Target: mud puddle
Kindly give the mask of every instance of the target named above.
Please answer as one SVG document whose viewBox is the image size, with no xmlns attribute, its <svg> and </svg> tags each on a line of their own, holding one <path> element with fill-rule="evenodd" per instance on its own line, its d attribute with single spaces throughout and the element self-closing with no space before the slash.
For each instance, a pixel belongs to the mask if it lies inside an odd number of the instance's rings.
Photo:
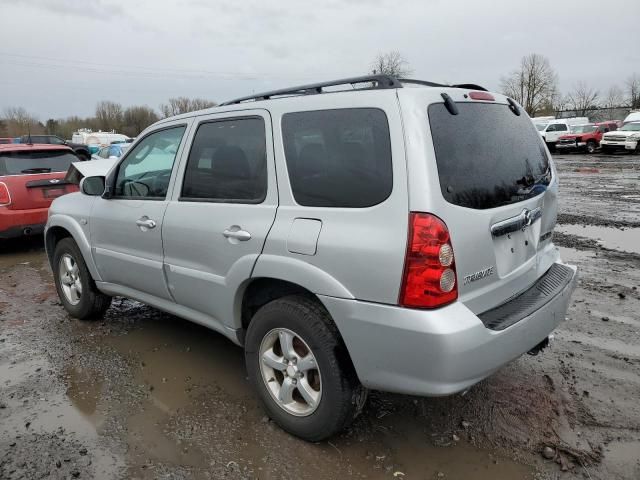
<svg viewBox="0 0 640 480">
<path fill-rule="evenodd" d="M 465 442 L 465 432 L 441 432 L 430 430 L 427 422 L 414 416 L 414 400 L 393 398 L 410 411 L 397 411 L 392 407 L 368 409 L 350 431 L 327 442 L 308 444 L 283 432 L 265 416 L 247 381 L 242 350 L 223 337 L 204 328 L 132 303 L 131 316 L 151 314 L 155 318 L 140 320 L 131 329 L 94 339 L 103 347 L 123 356 L 136 385 L 144 392 L 134 411 L 121 412 L 96 372 L 74 373 L 68 380 L 67 395 L 83 415 L 108 423 L 118 413 L 127 435 L 127 471 L 129 475 L 153 479 L 162 472 L 180 472 L 190 478 L 205 478 L 221 476 L 274 479 L 279 478 L 301 478 L 330 479 L 351 476 L 357 478 L 437 478 L 439 473 L 450 479 L 533 479 L 533 469 L 490 451 L 479 449 Z M 291 467 L 296 464 L 305 464 L 304 474 Z"/>
<path fill-rule="evenodd" d="M 609 249 L 618 250 L 630 253 L 636 253 L 640 254 L 640 228 L 619 229 L 600 226 L 584 225 L 557 225 L 556 230 L 562 233 L 589 238 L 595 240 L 604 247 Z"/>
</svg>

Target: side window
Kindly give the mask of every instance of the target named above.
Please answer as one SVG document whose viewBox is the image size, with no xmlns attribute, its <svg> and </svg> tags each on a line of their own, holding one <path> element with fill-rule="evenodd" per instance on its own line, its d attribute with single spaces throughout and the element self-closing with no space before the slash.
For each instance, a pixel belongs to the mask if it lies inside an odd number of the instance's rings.
<svg viewBox="0 0 640 480">
<path fill-rule="evenodd" d="M 206 201 L 240 203 L 261 203 L 266 196 L 267 188 L 266 139 L 264 119 L 252 117 L 202 123 L 196 131 L 187 162 L 180 201 Z"/>
<path fill-rule="evenodd" d="M 286 160 L 292 192 L 297 203 L 306 206 L 358 208 L 373 206 L 388 198 L 392 189 L 392 165 L 390 136 L 387 118 L 383 111 L 375 108 L 359 108 L 289 113 L 282 117 L 282 130 Z"/>
<path fill-rule="evenodd" d="M 59 145 L 64 144 L 64 141 L 58 137 L 54 136 L 49 136 L 49 143 Z"/>
<path fill-rule="evenodd" d="M 177 152 L 186 127 L 180 126 L 158 131 L 149 135 L 142 140 L 119 165 L 116 178 L 114 196 L 124 198 L 142 198 L 165 199 L 167 192 L 171 173 Z"/>
<path fill-rule="evenodd" d="M 568 130 L 567 125 L 563 124 L 557 124 L 556 127 L 556 131 L 566 131 Z"/>
</svg>

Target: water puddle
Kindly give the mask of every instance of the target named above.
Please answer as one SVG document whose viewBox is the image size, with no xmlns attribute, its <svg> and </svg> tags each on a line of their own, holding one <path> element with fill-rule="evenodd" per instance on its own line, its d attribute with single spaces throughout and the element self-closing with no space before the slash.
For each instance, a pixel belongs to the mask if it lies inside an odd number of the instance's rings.
<svg viewBox="0 0 640 480">
<path fill-rule="evenodd" d="M 610 249 L 633 253 L 640 253 L 640 228 L 617 229 L 615 228 L 586 225 L 571 225 L 563 224 L 556 226 L 556 230 L 562 233 L 574 235 L 593 239 L 598 241 L 602 246 Z"/>
</svg>

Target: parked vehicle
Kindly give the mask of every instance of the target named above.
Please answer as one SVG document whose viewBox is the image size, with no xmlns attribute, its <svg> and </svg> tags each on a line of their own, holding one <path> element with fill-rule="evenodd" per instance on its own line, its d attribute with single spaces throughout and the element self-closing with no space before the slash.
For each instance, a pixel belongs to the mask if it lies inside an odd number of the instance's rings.
<svg viewBox="0 0 640 480">
<path fill-rule="evenodd" d="M 633 141 L 637 136 L 638 132 L 640 132 L 640 122 L 631 122 L 629 123 L 625 123 L 621 128 L 614 132 L 609 132 L 603 135 L 601 142 L 601 148 L 602 152 L 627 151 L 635 150 L 635 148 L 629 148 L 633 146 Z M 630 140 L 628 146 L 626 140 Z"/>
<path fill-rule="evenodd" d="M 551 238 L 557 215 L 557 177 L 551 160 L 526 112 L 511 99 L 473 85 L 447 86 L 374 75 L 258 94 L 228 102 L 217 107 L 164 119 L 145 130 L 110 171 L 96 177 L 94 162 L 78 162 L 74 167 L 95 171 L 80 181 L 81 192 L 60 198 L 52 205 L 46 232 L 46 246 L 60 300 L 71 316 L 86 319 L 102 315 L 115 295 L 132 298 L 212 328 L 244 347 L 248 375 L 269 415 L 286 430 L 312 442 L 329 437 L 350 422 L 362 408 L 369 388 L 416 395 L 444 395 L 462 392 L 530 349 L 536 354 L 565 315 L 577 269 L 562 262 Z"/>
<path fill-rule="evenodd" d="M 11 138 L 0 138 L 0 144 L 9 144 L 13 143 L 13 139 Z"/>
<path fill-rule="evenodd" d="M 572 129 L 572 133 L 565 135 L 559 137 L 555 148 L 560 151 L 585 151 L 590 154 L 595 152 L 599 148 L 602 137 L 604 133 L 617 130 L 617 125 L 614 121 L 574 126 Z"/>
<path fill-rule="evenodd" d="M 63 179 L 72 162 L 78 160 L 71 147 L 60 145 L 14 144 L 2 144 L 0 148 L 0 240 L 25 235 L 42 234 L 47 218 L 47 211 L 53 199 L 70 192 L 78 191 L 77 186 L 70 184 Z"/>
<path fill-rule="evenodd" d="M 92 155 L 92 159 L 95 160 L 102 158 L 118 158 L 122 156 L 129 148 L 131 144 L 129 143 L 115 143 L 117 144 L 112 144 L 106 147 L 102 147 L 98 152 Z"/>
<path fill-rule="evenodd" d="M 634 110 L 629 113 L 629 115 L 623 120 L 623 124 L 634 122 L 639 122 L 640 120 L 640 110 Z"/>
<path fill-rule="evenodd" d="M 120 141 L 125 142 L 130 139 L 125 135 L 117 133 L 113 131 L 109 132 L 98 131 L 98 133 L 88 129 L 82 129 L 77 132 L 73 132 L 72 141 L 82 143 L 87 145 L 90 153 L 90 155 L 97 153 L 101 147 L 110 145 L 113 141 Z"/>
<path fill-rule="evenodd" d="M 557 142 L 561 136 L 571 133 L 571 127 L 590 123 L 588 117 L 573 117 L 575 118 L 559 119 L 553 120 L 547 123 L 537 123 L 536 127 L 540 135 L 547 145 L 550 150 L 554 150 Z"/>
<path fill-rule="evenodd" d="M 64 145 L 71 148 L 79 159 L 84 160 L 89 160 L 91 155 L 90 155 L 88 146 L 86 144 L 69 142 L 56 135 L 22 135 L 19 143 L 26 144 L 31 143 L 38 144 Z"/>
</svg>

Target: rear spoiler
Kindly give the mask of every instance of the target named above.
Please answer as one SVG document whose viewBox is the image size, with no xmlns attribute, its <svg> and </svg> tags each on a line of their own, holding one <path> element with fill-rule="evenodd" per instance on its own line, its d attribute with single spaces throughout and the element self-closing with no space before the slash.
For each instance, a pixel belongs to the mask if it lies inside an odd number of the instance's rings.
<svg viewBox="0 0 640 480">
<path fill-rule="evenodd" d="M 117 161 L 117 159 L 104 158 L 104 159 L 75 162 L 71 164 L 64 179 L 67 183 L 78 184 L 83 177 L 98 176 L 106 176 Z"/>
</svg>

